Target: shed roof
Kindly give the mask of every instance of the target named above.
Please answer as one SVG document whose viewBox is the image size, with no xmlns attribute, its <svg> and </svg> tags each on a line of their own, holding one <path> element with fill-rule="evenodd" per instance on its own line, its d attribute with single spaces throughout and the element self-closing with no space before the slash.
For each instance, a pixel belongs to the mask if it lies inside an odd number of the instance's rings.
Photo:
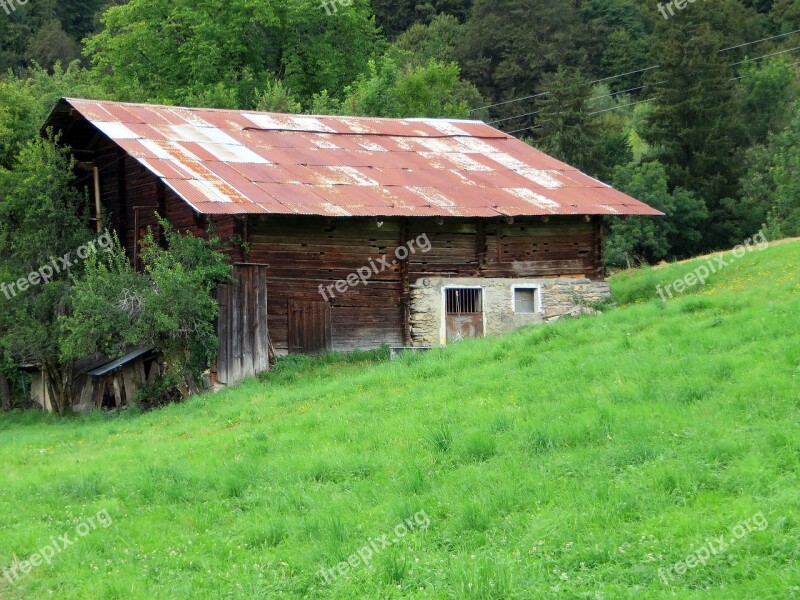
<svg viewBox="0 0 800 600">
<path fill-rule="evenodd" d="M 658 215 L 662 213 L 482 122 L 445 119 L 395 119 L 293 115 L 247 111 L 186 108 L 64 98 L 55 112 L 73 109 L 165 183 L 198 212 L 209 215 L 290 214 L 333 216 L 392 216 L 477 217 L 556 215 Z"/>
</svg>

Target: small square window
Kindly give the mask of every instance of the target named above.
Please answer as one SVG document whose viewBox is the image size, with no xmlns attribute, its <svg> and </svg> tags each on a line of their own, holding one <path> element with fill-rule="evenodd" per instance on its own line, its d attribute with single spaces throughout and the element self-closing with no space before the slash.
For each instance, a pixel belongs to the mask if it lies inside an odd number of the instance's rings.
<svg viewBox="0 0 800 600">
<path fill-rule="evenodd" d="M 516 288 L 513 290 L 514 296 L 514 313 L 538 313 L 538 299 L 539 290 L 536 288 Z"/>
</svg>

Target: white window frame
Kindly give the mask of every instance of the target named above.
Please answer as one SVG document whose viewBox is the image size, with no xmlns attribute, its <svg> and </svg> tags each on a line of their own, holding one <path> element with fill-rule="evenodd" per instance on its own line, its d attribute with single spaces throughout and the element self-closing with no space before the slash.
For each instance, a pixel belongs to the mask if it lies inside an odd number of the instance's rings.
<svg viewBox="0 0 800 600">
<path fill-rule="evenodd" d="M 543 286 L 540 284 L 513 284 L 511 287 L 511 310 L 513 314 L 522 315 L 535 315 L 543 312 L 542 305 L 542 292 Z M 530 313 L 516 312 L 516 291 L 519 289 L 530 290 L 532 289 L 536 291 L 535 295 L 536 297 L 536 304 L 535 311 Z"/>
</svg>

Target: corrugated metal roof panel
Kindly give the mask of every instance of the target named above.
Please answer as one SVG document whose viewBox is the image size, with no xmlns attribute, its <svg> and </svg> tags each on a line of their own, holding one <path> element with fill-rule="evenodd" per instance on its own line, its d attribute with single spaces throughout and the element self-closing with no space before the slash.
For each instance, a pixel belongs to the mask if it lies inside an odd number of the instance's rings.
<svg viewBox="0 0 800 600">
<path fill-rule="evenodd" d="M 181 123 L 181 120 L 170 113 L 164 111 L 158 110 L 158 107 L 152 107 L 141 105 L 136 105 L 130 104 L 126 106 L 126 110 L 133 115 L 136 120 L 135 122 L 148 124 L 150 126 Z"/>
<path fill-rule="evenodd" d="M 129 129 L 137 134 L 141 138 L 149 139 L 166 140 L 165 136 L 157 131 L 153 126 L 142 123 L 127 123 L 126 125 Z"/>
<path fill-rule="evenodd" d="M 296 181 L 296 176 L 277 165 L 270 164 L 268 165 L 256 165 L 244 163 L 231 164 L 235 170 L 252 182 L 267 183 L 287 183 Z"/>
<path fill-rule="evenodd" d="M 260 182 L 255 184 L 276 200 L 281 204 L 287 206 L 296 206 L 300 204 L 307 204 L 311 208 L 318 206 L 325 201 L 321 196 L 315 193 L 312 186 L 304 184 L 294 183 L 277 184 L 261 183 Z"/>
<path fill-rule="evenodd" d="M 133 140 L 127 139 L 118 139 L 114 142 L 134 158 L 145 158 L 149 159 L 162 158 L 144 144 L 142 139 Z"/>
<path fill-rule="evenodd" d="M 281 205 L 276 204 L 273 208 L 267 205 L 254 204 L 248 207 L 248 210 L 243 214 L 241 204 L 229 203 L 207 202 L 204 201 L 191 204 L 197 212 L 207 215 L 232 215 L 251 214 L 255 215 L 262 214 L 294 214 L 291 210 Z"/>
<path fill-rule="evenodd" d="M 140 158 L 137 160 L 144 166 L 163 179 L 192 179 L 196 177 L 196 174 L 186 169 L 175 161 L 153 158 L 148 159 Z"/>
<path fill-rule="evenodd" d="M 413 182 L 410 178 L 410 172 L 402 169 L 369 169 L 369 175 L 382 186 L 401 186 Z"/>
<path fill-rule="evenodd" d="M 88 120 L 92 122 L 111 122 L 115 120 L 114 116 L 106 110 L 97 102 L 86 100 L 68 100 L 72 107 L 85 117 Z"/>
<path fill-rule="evenodd" d="M 191 142 L 170 142 L 173 144 L 180 147 L 194 156 L 204 163 L 207 162 L 220 162 L 220 159 L 213 153 L 208 150 L 200 144 Z"/>
<path fill-rule="evenodd" d="M 481 122 L 438 119 L 385 119 L 297 115 L 173 107 L 67 99 L 74 109 L 166 183 L 199 212 L 210 214 L 273 214 L 491 217 L 499 214 L 513 216 L 549 214 L 623 214 L 656 215 L 660 212 Z"/>
</svg>

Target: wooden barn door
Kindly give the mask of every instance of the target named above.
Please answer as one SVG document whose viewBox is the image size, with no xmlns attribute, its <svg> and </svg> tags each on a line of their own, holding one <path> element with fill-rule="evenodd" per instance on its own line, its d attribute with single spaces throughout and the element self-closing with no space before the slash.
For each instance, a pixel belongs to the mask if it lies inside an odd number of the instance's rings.
<svg viewBox="0 0 800 600">
<path fill-rule="evenodd" d="M 269 340 L 267 326 L 267 286 L 266 267 L 255 265 L 240 265 L 234 267 L 233 272 L 236 282 L 228 285 L 219 286 L 217 293 L 220 309 L 217 328 L 220 345 L 217 362 L 218 382 L 229 385 L 236 385 L 246 378 L 269 370 Z"/>
<path fill-rule="evenodd" d="M 330 350 L 332 346 L 332 335 L 330 306 L 325 302 L 319 302 L 288 300 L 288 349 L 290 353 L 317 354 Z"/>
</svg>

